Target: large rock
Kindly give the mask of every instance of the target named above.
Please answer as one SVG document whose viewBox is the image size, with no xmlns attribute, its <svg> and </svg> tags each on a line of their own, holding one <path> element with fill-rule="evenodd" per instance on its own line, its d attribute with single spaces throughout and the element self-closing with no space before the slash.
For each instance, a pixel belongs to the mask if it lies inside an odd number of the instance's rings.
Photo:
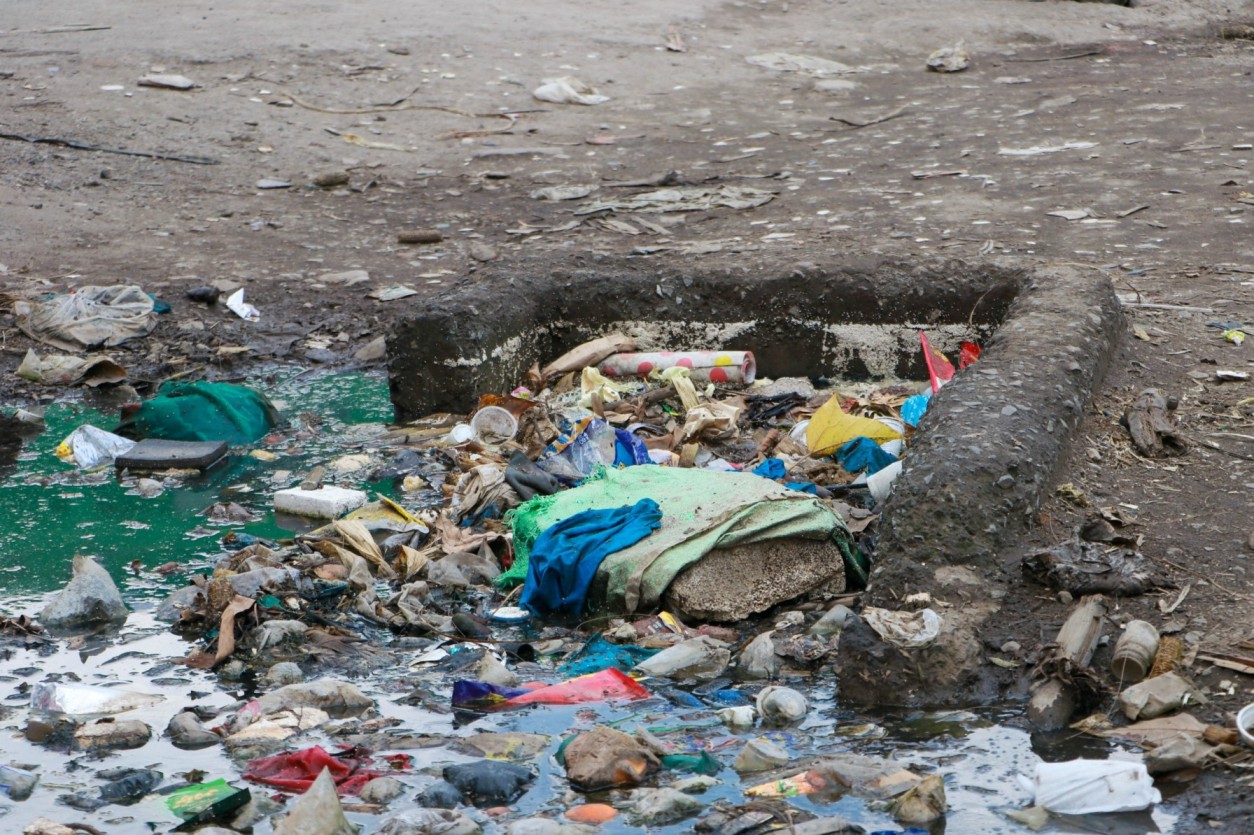
<svg viewBox="0 0 1254 835">
<path fill-rule="evenodd" d="M 345 816 L 334 781 L 328 769 L 324 769 L 306 792 L 292 807 L 290 811 L 274 829 L 274 835 L 357 835 L 358 829 L 350 823 Z"/>
<path fill-rule="evenodd" d="M 601 790 L 613 787 L 638 785 L 660 768 L 660 760 L 634 737 L 614 729 L 599 725 L 573 739 L 566 747 L 563 755 L 568 779 L 574 786 L 587 791 Z"/>
<path fill-rule="evenodd" d="M 127 610 L 116 585 L 106 569 L 89 556 L 77 555 L 73 559 L 73 578 L 57 596 L 44 608 L 39 617 L 40 623 L 49 628 L 66 629 L 103 624 L 121 624 L 127 619 Z"/>
<path fill-rule="evenodd" d="M 825 585 L 843 591 L 845 579 L 842 554 L 834 542 L 797 539 L 786 539 L 713 551 L 677 575 L 667 591 L 668 608 L 676 609 L 697 621 L 735 621 L 742 620 Z"/>
</svg>

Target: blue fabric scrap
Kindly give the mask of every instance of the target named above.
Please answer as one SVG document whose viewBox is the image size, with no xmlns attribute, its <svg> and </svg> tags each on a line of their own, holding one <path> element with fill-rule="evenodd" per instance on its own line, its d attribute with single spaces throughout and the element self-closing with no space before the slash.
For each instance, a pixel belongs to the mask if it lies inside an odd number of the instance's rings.
<svg viewBox="0 0 1254 835">
<path fill-rule="evenodd" d="M 596 571 L 607 556 L 635 544 L 660 527 L 662 514 L 656 501 L 645 498 L 632 505 L 612 509 L 583 511 L 559 522 L 541 533 L 532 546 L 526 578 L 521 596 L 521 605 L 536 614 L 559 612 L 577 615 L 582 612 L 588 591 Z"/>
<path fill-rule="evenodd" d="M 837 451 L 836 458 L 841 467 L 851 473 L 858 473 L 865 470 L 869 476 L 897 461 L 896 457 L 885 451 L 872 439 L 864 436 L 860 436 L 848 442 Z"/>
</svg>

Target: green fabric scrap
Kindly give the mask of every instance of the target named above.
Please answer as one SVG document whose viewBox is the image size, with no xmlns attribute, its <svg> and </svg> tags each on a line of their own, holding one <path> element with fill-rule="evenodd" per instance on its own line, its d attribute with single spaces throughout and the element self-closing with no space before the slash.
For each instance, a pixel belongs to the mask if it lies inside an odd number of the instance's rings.
<svg viewBox="0 0 1254 835">
<path fill-rule="evenodd" d="M 133 438 L 149 438 L 179 441 L 225 441 L 232 445 L 248 444 L 259 440 L 281 423 L 281 417 L 271 402 L 263 395 L 248 388 L 231 383 L 197 382 L 168 382 L 162 385 L 157 395 L 141 404 L 137 410 L 127 415 L 115 431 L 119 434 Z"/>
<path fill-rule="evenodd" d="M 584 510 L 613 508 L 645 498 L 655 499 L 663 510 L 662 528 L 637 544 L 608 556 L 598 572 L 598 585 L 603 578 L 608 609 L 625 612 L 655 609 L 675 576 L 711 551 L 786 538 L 818 540 L 831 539 L 840 549 L 850 585 L 865 584 L 867 565 L 839 515 L 819 498 L 804 494 L 751 474 L 655 466 L 640 466 L 606 471 L 573 489 L 525 502 L 509 518 L 514 534 L 515 563 L 497 582 L 505 588 L 525 581 L 529 550 L 543 529 Z"/>
</svg>

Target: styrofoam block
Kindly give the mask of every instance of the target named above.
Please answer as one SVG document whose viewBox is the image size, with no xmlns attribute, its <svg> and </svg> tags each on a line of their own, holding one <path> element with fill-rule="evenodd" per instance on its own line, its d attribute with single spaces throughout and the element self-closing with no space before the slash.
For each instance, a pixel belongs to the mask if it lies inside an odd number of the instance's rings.
<svg viewBox="0 0 1254 835">
<path fill-rule="evenodd" d="M 368 495 L 362 491 L 326 485 L 314 490 L 308 490 L 298 487 L 277 491 L 274 495 L 274 506 L 276 511 L 308 517 L 334 519 L 367 503 Z"/>
</svg>

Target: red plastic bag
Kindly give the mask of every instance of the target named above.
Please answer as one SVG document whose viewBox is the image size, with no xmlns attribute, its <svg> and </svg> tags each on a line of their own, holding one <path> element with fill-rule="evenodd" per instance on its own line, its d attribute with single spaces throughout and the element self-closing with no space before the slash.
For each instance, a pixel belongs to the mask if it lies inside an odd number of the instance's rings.
<svg viewBox="0 0 1254 835">
<path fill-rule="evenodd" d="M 317 745 L 306 749 L 258 759 L 249 763 L 242 776 L 247 780 L 300 793 L 306 792 L 324 768 L 328 769 L 340 795 L 356 795 L 371 780 L 386 774 L 368 767 L 373 761 L 362 749 L 350 749 L 334 756 Z M 396 758 L 388 757 L 393 768 L 408 768 L 408 757 Z"/>
<path fill-rule="evenodd" d="M 919 336 L 925 360 L 929 373 L 933 393 L 938 392 L 942 386 L 954 376 L 955 370 L 948 358 L 940 351 L 931 347 L 924 331 L 920 331 Z"/>
<path fill-rule="evenodd" d="M 964 369 L 979 359 L 981 352 L 981 348 L 973 342 L 965 341 L 960 344 L 959 370 Z"/>
</svg>

